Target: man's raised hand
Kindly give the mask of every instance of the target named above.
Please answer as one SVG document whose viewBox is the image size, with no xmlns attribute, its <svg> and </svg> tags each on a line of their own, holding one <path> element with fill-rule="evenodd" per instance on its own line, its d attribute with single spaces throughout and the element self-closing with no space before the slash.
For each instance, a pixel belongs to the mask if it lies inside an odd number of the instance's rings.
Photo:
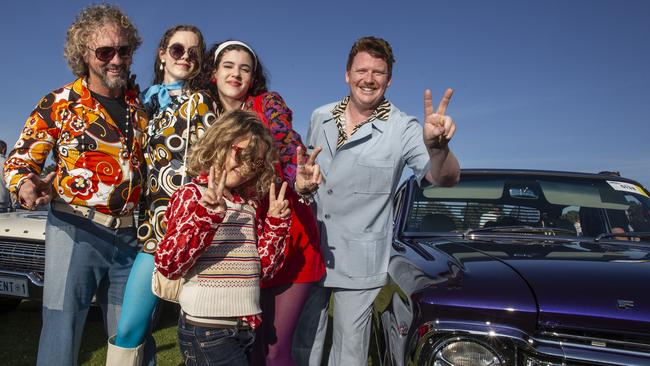
<svg viewBox="0 0 650 366">
<path fill-rule="evenodd" d="M 423 127 L 424 142 L 427 148 L 442 148 L 446 146 L 453 136 L 456 130 L 456 125 L 452 118 L 446 115 L 446 110 L 453 94 L 453 89 L 448 88 L 440 102 L 437 111 L 433 110 L 432 94 L 429 89 L 425 90 L 424 97 L 424 129 Z"/>
</svg>

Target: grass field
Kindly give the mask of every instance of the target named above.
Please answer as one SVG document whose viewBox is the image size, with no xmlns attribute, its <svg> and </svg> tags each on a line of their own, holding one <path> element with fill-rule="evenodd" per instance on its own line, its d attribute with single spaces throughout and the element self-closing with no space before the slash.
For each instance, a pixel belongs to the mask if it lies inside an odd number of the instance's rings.
<svg viewBox="0 0 650 366">
<path fill-rule="evenodd" d="M 21 365 L 35 365 L 41 326 L 41 303 L 33 301 L 23 301 L 16 310 L 0 314 L 0 353 L 2 357 L 0 364 L 16 366 Z M 106 347 L 104 331 L 100 312 L 95 308 L 90 311 L 87 320 L 79 357 L 79 364 L 86 366 L 105 366 Z M 158 365 L 165 366 L 172 366 L 183 365 L 176 341 L 176 317 L 163 315 L 154 334 L 157 344 L 157 357 Z"/>
<path fill-rule="evenodd" d="M 0 313 L 0 346 L 0 365 L 25 366 L 35 365 L 41 326 L 41 303 L 36 301 L 23 301 L 18 308 L 10 312 Z M 79 365 L 86 366 L 105 366 L 106 342 L 100 312 L 95 307 L 89 313 L 84 332 L 79 359 Z M 168 311 L 167 314 L 163 314 L 154 333 L 157 345 L 157 363 L 161 366 L 178 366 L 183 364 L 177 344 L 176 332 L 177 318 Z M 373 365 L 370 359 L 368 365 Z M 327 350 L 330 345 L 326 345 Z M 371 348 L 375 345 L 371 344 Z"/>
</svg>

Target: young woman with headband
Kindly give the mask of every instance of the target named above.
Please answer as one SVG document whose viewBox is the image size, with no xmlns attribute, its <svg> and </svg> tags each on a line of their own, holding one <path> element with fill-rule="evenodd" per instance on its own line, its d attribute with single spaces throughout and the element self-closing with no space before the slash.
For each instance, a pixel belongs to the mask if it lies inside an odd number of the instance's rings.
<svg viewBox="0 0 650 366">
<path fill-rule="evenodd" d="M 291 353 L 292 336 L 304 303 L 312 285 L 323 277 L 325 269 L 320 250 L 317 225 L 311 208 L 306 204 L 308 197 L 300 198 L 296 191 L 307 191 L 309 187 L 297 187 L 295 175 L 300 174 L 309 185 L 319 184 L 318 166 L 314 164 L 315 157 L 320 150 L 316 150 L 308 159 L 305 155 L 305 149 L 297 132 L 292 129 L 292 112 L 278 93 L 268 91 L 263 67 L 257 55 L 250 46 L 240 41 L 231 40 L 213 46 L 205 56 L 211 61 L 204 64 L 203 77 L 218 103 L 217 114 L 236 109 L 255 111 L 274 137 L 280 163 L 277 169 L 282 179 L 295 189 L 287 190 L 287 197 L 290 203 L 292 220 L 284 265 L 272 280 L 262 281 L 262 301 L 263 319 L 262 330 L 258 334 L 258 348 L 263 349 L 266 365 L 295 365 Z"/>
</svg>

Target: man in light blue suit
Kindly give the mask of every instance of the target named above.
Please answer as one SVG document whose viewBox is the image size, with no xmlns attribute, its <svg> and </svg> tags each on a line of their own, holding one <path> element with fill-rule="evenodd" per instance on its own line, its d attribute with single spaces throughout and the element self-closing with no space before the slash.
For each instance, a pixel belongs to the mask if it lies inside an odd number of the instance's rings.
<svg viewBox="0 0 650 366">
<path fill-rule="evenodd" d="M 457 159 L 447 145 L 457 129 L 454 120 L 445 114 L 452 94 L 451 88 L 446 91 L 438 109 L 434 111 L 430 90 L 425 91 L 425 112 L 424 129 L 417 119 L 402 112 L 383 96 L 390 84 L 394 60 L 391 47 L 385 40 L 374 37 L 363 37 L 355 42 L 349 54 L 345 76 L 351 92 L 343 100 L 320 107 L 313 112 L 307 139 L 309 147 L 323 148 L 316 162 L 320 167 L 322 182 L 313 193 L 321 235 L 321 246 L 326 263 L 327 273 L 320 286 L 315 287 L 303 311 L 294 340 L 294 356 L 300 365 L 320 365 L 327 322 L 327 310 L 330 295 L 333 296 L 333 341 L 328 365 L 366 365 L 370 334 L 371 304 L 386 281 L 392 234 L 392 201 L 404 167 L 408 165 L 419 179 L 440 186 L 453 186 L 458 182 L 460 169 Z M 298 173 L 310 166 L 298 165 Z"/>
</svg>

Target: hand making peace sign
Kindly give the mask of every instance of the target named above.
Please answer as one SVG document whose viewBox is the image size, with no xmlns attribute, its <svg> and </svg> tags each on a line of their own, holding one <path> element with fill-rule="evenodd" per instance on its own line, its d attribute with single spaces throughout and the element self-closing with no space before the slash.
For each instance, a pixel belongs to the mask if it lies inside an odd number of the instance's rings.
<svg viewBox="0 0 650 366">
<path fill-rule="evenodd" d="M 229 191 L 225 186 L 227 173 L 226 169 L 223 169 L 218 182 L 216 180 L 216 167 L 212 166 L 209 171 L 208 180 L 208 187 L 204 192 L 200 200 L 200 204 L 210 209 L 225 213 L 226 208 L 226 204 L 224 200 L 224 194 L 228 199 L 232 199 L 232 196 Z"/>
<path fill-rule="evenodd" d="M 269 205 L 268 212 L 267 216 L 271 217 L 282 218 L 287 218 L 291 213 L 288 200 L 285 197 L 286 190 L 288 185 L 287 182 L 283 182 L 281 186 L 280 190 L 277 196 L 275 190 L 275 183 L 272 182 L 270 186 L 269 195 Z"/>
<path fill-rule="evenodd" d="M 452 138 L 456 130 L 456 125 L 451 117 L 445 115 L 447 107 L 453 94 L 453 89 L 448 88 L 439 104 L 437 111 L 433 111 L 432 94 L 429 89 L 425 90 L 424 97 L 424 131 L 423 129 L 424 142 L 427 148 L 444 148 Z"/>
<path fill-rule="evenodd" d="M 309 157 L 306 156 L 305 151 L 302 147 L 297 147 L 297 158 L 296 189 L 298 193 L 303 193 L 311 192 L 317 189 L 322 180 L 322 177 L 320 173 L 320 166 L 315 163 L 317 155 L 322 151 L 322 147 L 316 147 Z"/>
<path fill-rule="evenodd" d="M 207 188 L 204 192 L 200 200 L 200 204 L 210 209 L 220 212 L 225 212 L 227 208 L 224 198 L 232 200 L 232 195 L 225 185 L 227 172 L 224 168 L 218 182 L 216 179 L 216 167 L 212 166 L 209 171 Z M 288 184 L 284 181 L 277 196 L 275 190 L 275 183 L 271 182 L 269 196 L 269 202 L 268 217 L 287 218 L 290 214 L 289 202 L 285 197 L 285 195 Z"/>
</svg>

